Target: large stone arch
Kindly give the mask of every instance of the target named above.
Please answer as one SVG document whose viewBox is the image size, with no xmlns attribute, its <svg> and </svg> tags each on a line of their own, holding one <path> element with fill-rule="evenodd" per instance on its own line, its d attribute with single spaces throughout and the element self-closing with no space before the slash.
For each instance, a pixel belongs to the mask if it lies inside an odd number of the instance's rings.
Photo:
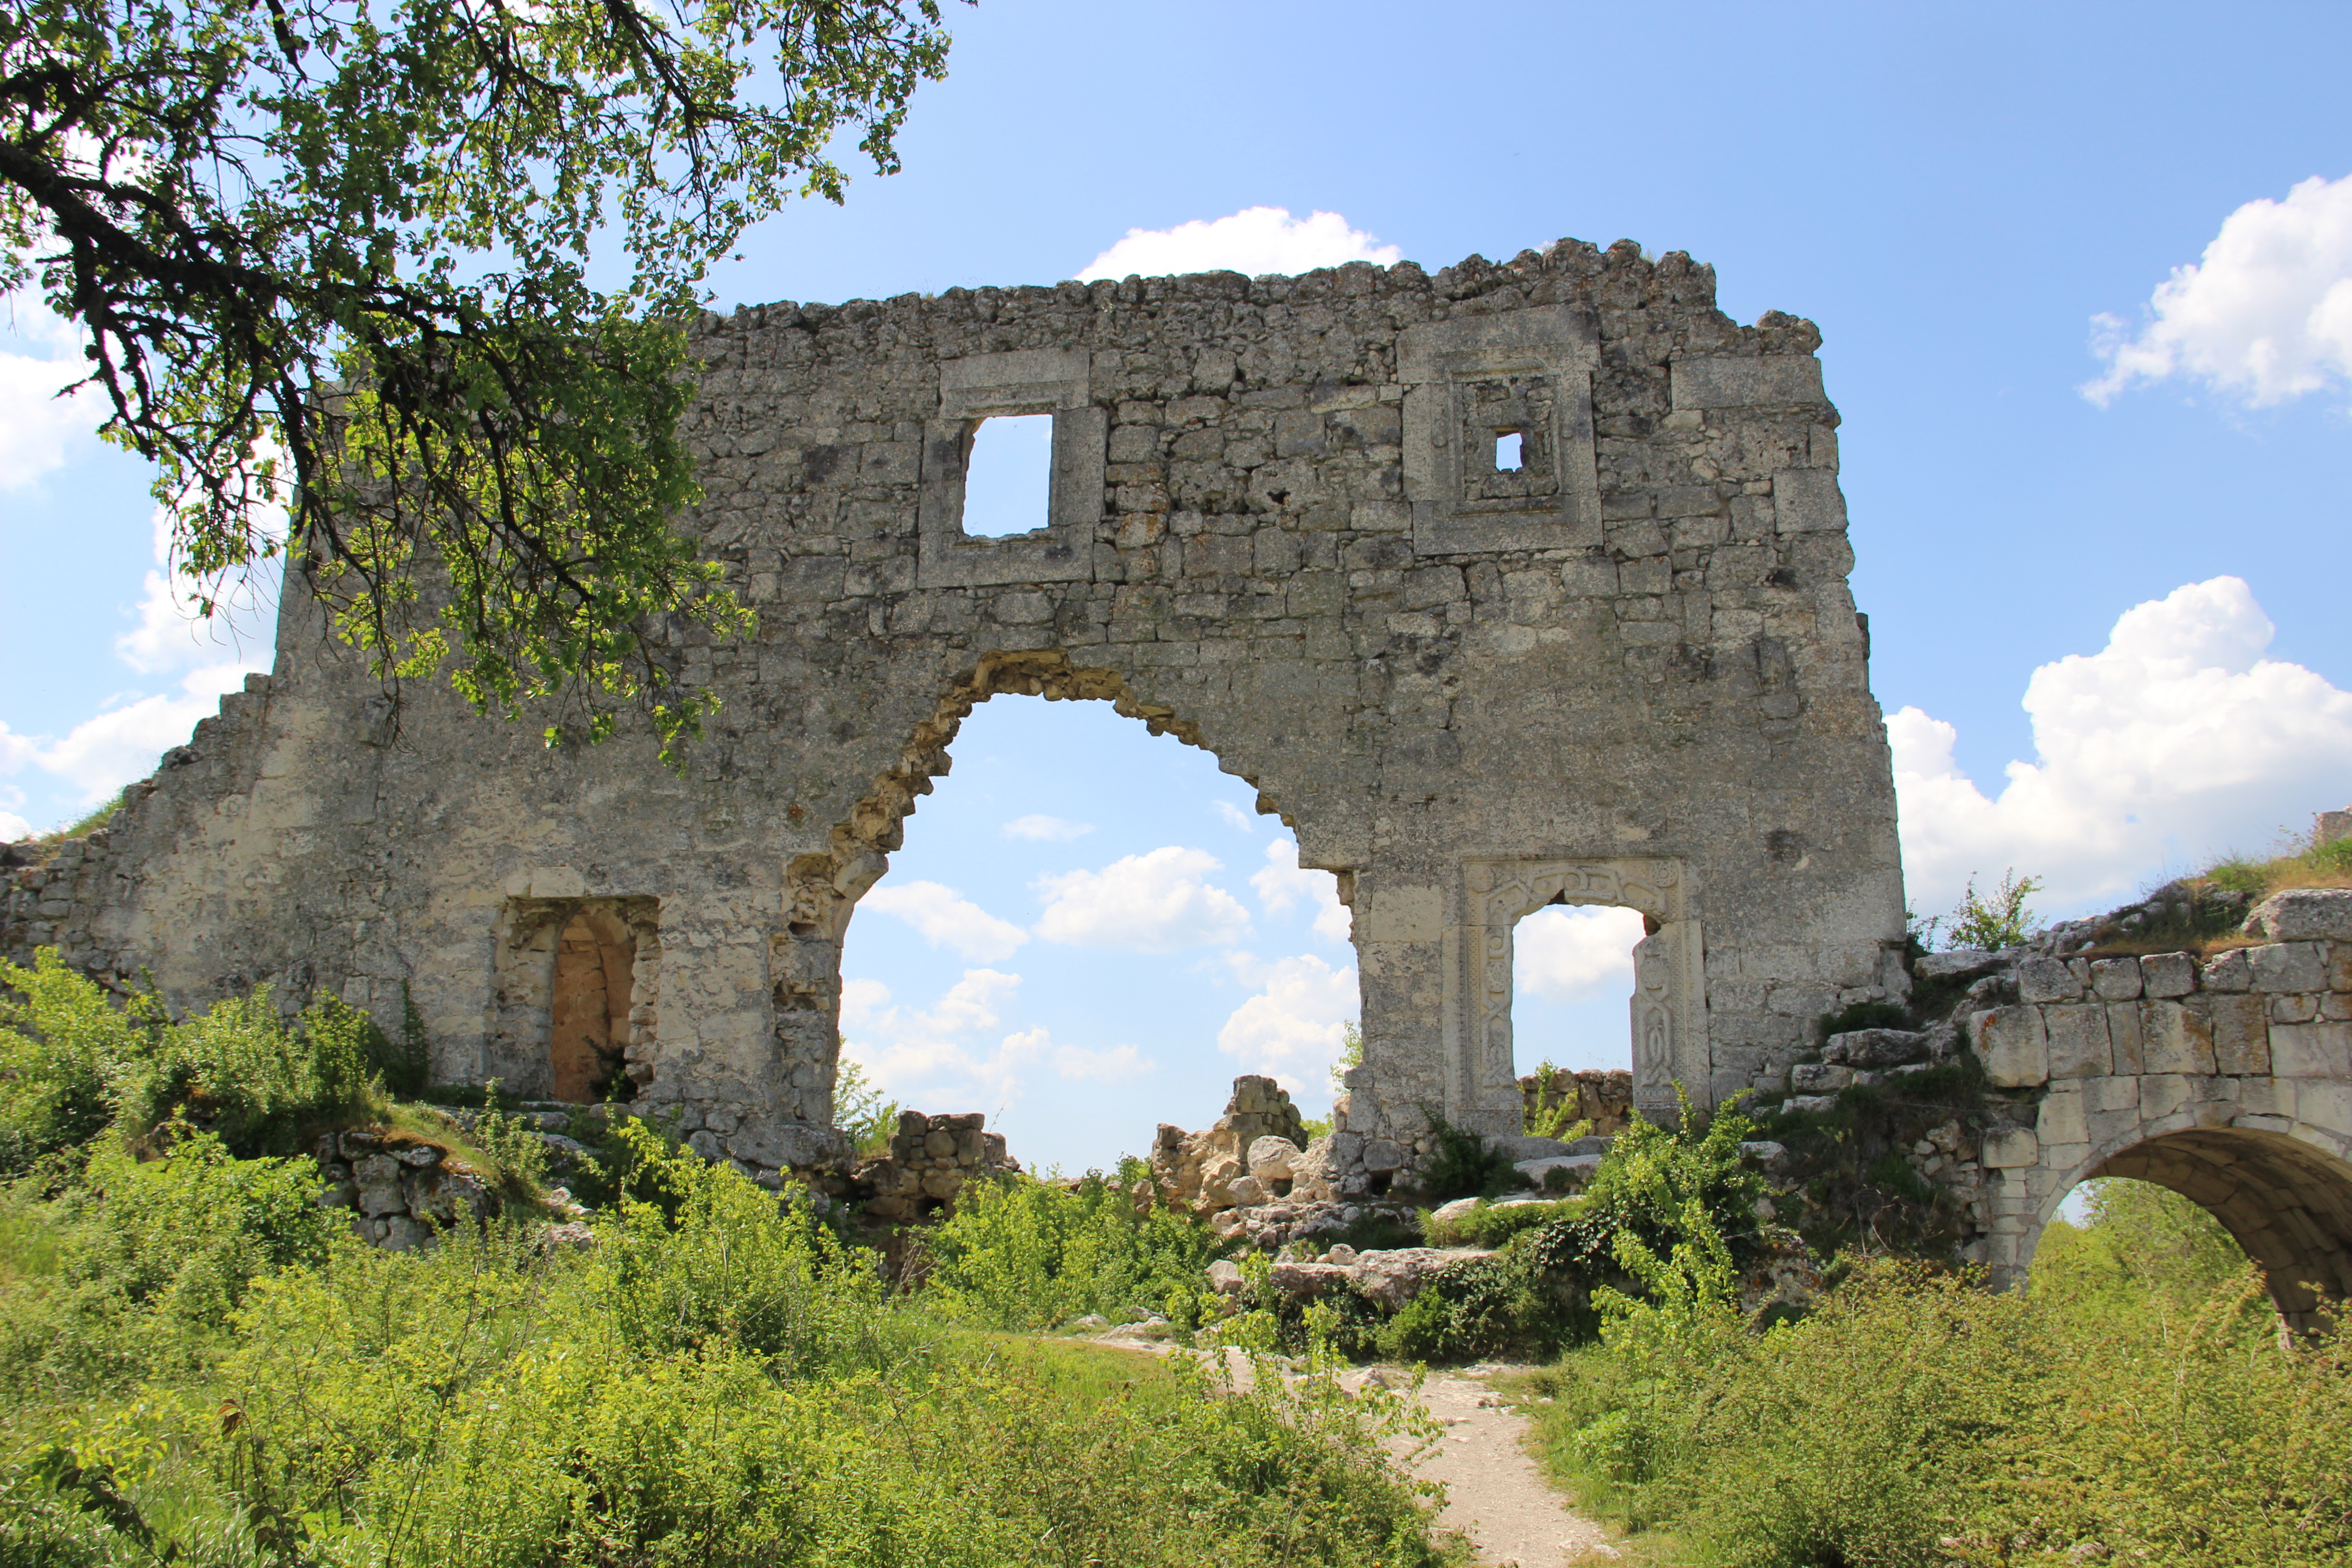
<svg viewBox="0 0 2352 1568">
<path fill-rule="evenodd" d="M 2116 1138 L 2072 1166 L 2047 1168 L 2019 1266 L 2028 1270 L 2042 1234 L 2069 1193 L 2083 1181 L 2116 1176 L 2149 1182 L 2189 1197 L 2212 1215 L 2265 1274 L 2272 1299 L 2283 1321 L 2298 1331 L 2314 1327 L 2327 1303 L 2352 1300 L 2352 1162 L 2344 1157 L 2337 1141 L 2309 1130 L 2273 1130 L 2199 1122 L 2191 1116 L 2177 1116 Z"/>
<path fill-rule="evenodd" d="M 962 721 L 981 703 L 1006 694 L 1062 701 L 1101 700 L 1159 734 L 1211 752 L 1222 767 L 1256 788 L 1260 779 L 1246 758 L 1229 755 L 1203 739 L 1198 721 L 1138 697 L 1119 670 L 1075 661 L 1066 650 L 1046 648 L 994 653 L 949 681 L 931 713 L 916 724 L 898 757 L 830 833 L 825 849 L 793 857 L 786 866 L 782 918 L 770 942 L 778 1051 L 794 1094 L 796 1114 L 818 1123 L 830 1122 L 838 1063 L 841 958 L 847 925 L 859 900 L 887 871 L 887 857 L 903 844 L 903 821 L 951 766 L 950 748 Z M 1257 810 L 1277 816 L 1307 844 L 1314 833 L 1262 790 Z M 1339 875 L 1342 902 L 1350 895 L 1349 879 Z"/>
</svg>

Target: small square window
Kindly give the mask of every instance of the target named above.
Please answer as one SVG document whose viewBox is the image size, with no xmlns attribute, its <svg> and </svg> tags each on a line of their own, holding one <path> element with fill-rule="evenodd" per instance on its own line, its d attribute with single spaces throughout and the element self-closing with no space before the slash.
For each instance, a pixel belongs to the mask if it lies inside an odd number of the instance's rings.
<svg viewBox="0 0 2352 1568">
<path fill-rule="evenodd" d="M 967 537 L 1007 537 L 1045 528 L 1049 522 L 1053 430 L 1052 415 L 996 416 L 982 420 L 973 435 L 967 462 L 962 531 Z"/>
<path fill-rule="evenodd" d="M 1497 432 L 1494 453 L 1494 468 L 1498 472 L 1516 472 L 1522 468 L 1522 434 L 1517 431 Z"/>
</svg>

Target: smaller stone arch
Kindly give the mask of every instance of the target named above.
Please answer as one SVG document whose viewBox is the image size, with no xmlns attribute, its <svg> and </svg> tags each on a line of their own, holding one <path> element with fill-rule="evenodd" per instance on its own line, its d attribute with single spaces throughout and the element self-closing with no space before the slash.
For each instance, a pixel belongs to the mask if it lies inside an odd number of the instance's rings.
<svg viewBox="0 0 2352 1568">
<path fill-rule="evenodd" d="M 1636 1110 L 1654 1121 L 1670 1121 L 1678 1110 L 1674 1085 L 1679 1080 L 1703 1096 L 1711 1083 L 1702 936 L 1686 866 L 1675 857 L 1615 857 L 1585 858 L 1476 859 L 1465 863 L 1465 1021 L 1454 1068 L 1448 1116 L 1485 1132 L 1516 1132 L 1520 1113 L 1511 1011 L 1516 924 L 1528 914 L 1552 904 L 1618 906 L 1638 910 L 1648 932 L 1634 949 L 1635 982 L 1630 1017 Z"/>
<path fill-rule="evenodd" d="M 2183 1127 L 2119 1141 L 2119 1147 L 2101 1151 L 2054 1188 L 2041 1206 L 2032 1237 L 2035 1246 L 2066 1194 L 2084 1180 L 2116 1177 L 2151 1182 L 2186 1196 L 2211 1213 L 2266 1275 L 2270 1294 L 2284 1322 L 2299 1332 L 2315 1327 L 2328 1302 L 2352 1300 L 2352 1163 L 2285 1132 L 2222 1125 Z"/>
<path fill-rule="evenodd" d="M 624 1076 L 627 1047 L 631 1043 L 630 1011 L 635 982 L 635 938 L 625 921 L 609 906 L 587 904 L 579 908 L 562 928 L 556 950 L 548 1043 L 550 1093 L 557 1100 L 585 1103 L 605 1100 L 615 1080 Z"/>
</svg>

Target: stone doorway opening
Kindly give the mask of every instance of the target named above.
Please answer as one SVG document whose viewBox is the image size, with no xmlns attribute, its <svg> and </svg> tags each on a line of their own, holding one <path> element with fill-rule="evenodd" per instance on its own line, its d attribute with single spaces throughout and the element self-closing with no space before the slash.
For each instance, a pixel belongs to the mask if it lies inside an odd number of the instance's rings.
<svg viewBox="0 0 2352 1568">
<path fill-rule="evenodd" d="M 1512 1041 L 1529 1129 L 1557 1137 L 1559 1129 L 1590 1121 L 1591 1134 L 1610 1136 L 1622 1129 L 1632 1110 L 1635 1028 L 1636 950 L 1658 927 L 1657 921 L 1627 906 L 1571 903 L 1564 894 L 1521 918 L 1513 933 Z"/>
</svg>

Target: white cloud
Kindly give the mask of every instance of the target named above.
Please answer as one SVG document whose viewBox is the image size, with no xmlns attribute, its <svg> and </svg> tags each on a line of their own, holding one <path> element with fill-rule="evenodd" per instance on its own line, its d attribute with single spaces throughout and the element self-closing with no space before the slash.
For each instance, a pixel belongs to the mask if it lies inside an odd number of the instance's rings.
<svg viewBox="0 0 2352 1568">
<path fill-rule="evenodd" d="M 1329 872 L 1299 867 L 1297 842 L 1286 837 L 1267 845 L 1265 866 L 1249 879 L 1267 915 L 1286 914 L 1301 899 L 1316 910 L 1312 927 L 1318 935 L 1335 942 L 1348 942 L 1351 932 L 1351 913 L 1337 898 L 1337 879 Z"/>
<path fill-rule="evenodd" d="M 1342 1047 L 1343 1025 L 1359 1016 L 1357 973 L 1352 965 L 1336 968 L 1312 954 L 1283 958 L 1268 967 L 1237 962 L 1236 971 L 1255 970 L 1260 990 L 1234 1009 L 1218 1035 L 1219 1050 L 1238 1059 L 1244 1071 L 1273 1073 L 1295 1092 L 1308 1083 L 1319 1083 Z"/>
<path fill-rule="evenodd" d="M 154 769 L 163 752 L 186 742 L 196 721 L 215 712 L 220 695 L 240 689 L 250 666 L 221 663 L 191 671 L 181 682 L 181 694 L 137 697 L 82 722 L 61 739 L 8 734 L 0 725 L 0 773 L 13 773 L 30 763 L 79 787 L 86 803 L 94 805 Z"/>
<path fill-rule="evenodd" d="M 929 1010 L 896 1005 L 887 985 L 872 980 L 848 979 L 844 982 L 840 1025 L 845 1037 L 856 1037 L 845 1049 L 885 1090 L 901 1098 L 918 1098 L 931 1109 L 944 1109 L 946 1102 L 977 1095 L 1000 1107 L 1018 1095 L 1019 1071 L 1043 1043 L 1042 1030 L 1007 1036 L 992 1048 L 981 1046 L 976 1037 L 996 1027 L 1021 984 L 1021 976 L 982 968 L 967 970 Z"/>
<path fill-rule="evenodd" d="M 2352 696 L 2305 667 L 2261 658 L 2275 632 L 2244 581 L 2226 575 L 2187 586 L 2124 613 L 2102 651 L 2042 665 L 2030 679 L 2022 706 L 2032 717 L 2037 762 L 2010 762 L 2000 793 L 1989 799 L 1954 762 L 1955 727 L 1908 706 L 1889 718 L 1909 900 L 1924 915 L 1953 908 L 1970 872 L 1995 881 L 2005 868 L 2047 879 L 2044 910 L 2075 908 L 2132 890 L 2168 864 L 2179 869 L 2219 850 L 2262 848 L 2280 826 L 2306 826 L 2314 810 L 2344 805 L 2352 771 Z"/>
<path fill-rule="evenodd" d="M 1378 244 L 1371 235 L 1352 229 L 1339 214 L 1318 211 L 1303 219 L 1294 219 L 1286 209 L 1257 205 L 1214 220 L 1193 220 L 1165 230 L 1131 229 L 1077 275 L 1083 280 L 1182 274 L 1212 270 L 1234 270 L 1251 276 L 1297 273 L 1361 259 L 1390 266 L 1402 258 L 1397 246 Z"/>
<path fill-rule="evenodd" d="M 1612 989 L 1630 992 L 1633 979 L 1632 949 L 1643 937 L 1645 926 L 1639 911 L 1621 907 L 1557 907 L 1539 909 L 1518 922 L 1514 937 L 1515 974 L 1518 992 L 1565 1004 L 1591 1000 Z"/>
<path fill-rule="evenodd" d="M 13 842 L 31 836 L 32 828 L 26 819 L 12 812 L 0 810 L 0 842 Z"/>
<path fill-rule="evenodd" d="M 887 985 L 865 978 L 844 982 L 841 1012 L 845 1055 L 859 1063 L 886 1091 L 929 1108 L 981 1104 L 982 1109 L 999 1110 L 1020 1100 L 1027 1077 L 1043 1068 L 1066 1080 L 1119 1083 L 1155 1072 L 1158 1065 L 1133 1044 L 1092 1048 L 1055 1044 L 1045 1026 L 1005 1034 L 990 1046 L 982 1038 L 996 1028 L 1021 984 L 1021 977 L 986 969 L 968 970 L 929 1010 L 895 1005 Z"/>
<path fill-rule="evenodd" d="M 2264 198 L 2247 203 L 2230 215 L 2197 264 L 2178 267 L 2152 296 L 2149 320 L 2137 337 L 2128 336 L 2126 323 L 2108 314 L 2095 319 L 2108 372 L 2081 390 L 2102 406 L 2136 381 L 2187 374 L 2260 405 L 2277 403 L 2319 389 L 2332 380 L 2352 379 L 2352 175 L 2332 182 L 2315 176 L 2294 186 L 2284 202 Z"/>
<path fill-rule="evenodd" d="M 67 399 L 57 394 L 85 373 L 80 334 L 74 325 L 51 312 L 30 289 L 19 289 L 0 298 L 0 329 L 35 353 L 28 354 L 0 351 L 0 490 L 18 489 L 63 466 L 79 450 L 95 443 L 94 431 L 105 416 L 103 395 L 88 388 Z"/>
<path fill-rule="evenodd" d="M 1218 799 L 1213 802 L 1213 808 L 1227 824 L 1245 833 L 1254 833 L 1255 825 L 1252 816 L 1227 800 Z"/>
<path fill-rule="evenodd" d="M 1248 935 L 1250 924 L 1246 911 L 1230 893 L 1203 879 L 1223 864 L 1203 850 L 1171 846 L 1123 858 L 1099 871 L 1082 870 L 1040 877 L 1033 885 L 1048 901 L 1034 931 L 1051 942 L 1166 953 L 1191 946 L 1229 943 Z"/>
<path fill-rule="evenodd" d="M 1003 837 L 1042 842 L 1058 842 L 1074 840 L 1095 831 L 1094 824 L 1074 822 L 1044 814 L 1030 814 L 1007 822 L 1001 830 Z"/>
<path fill-rule="evenodd" d="M 996 918 L 941 883 L 919 880 L 896 886 L 877 887 L 861 900 L 863 906 L 896 917 L 915 929 L 934 947 L 946 946 L 966 959 L 985 962 L 1008 957 L 1029 940 L 1028 933 L 1016 924 Z"/>
</svg>

